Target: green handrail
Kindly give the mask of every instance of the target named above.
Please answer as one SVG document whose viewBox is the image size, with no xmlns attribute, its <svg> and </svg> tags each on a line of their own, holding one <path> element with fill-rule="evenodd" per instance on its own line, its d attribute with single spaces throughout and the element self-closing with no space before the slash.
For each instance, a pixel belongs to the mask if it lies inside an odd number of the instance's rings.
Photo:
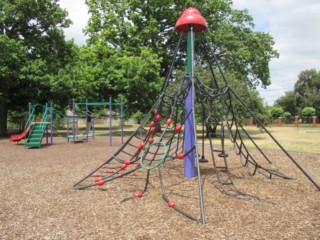
<svg viewBox="0 0 320 240">
<path fill-rule="evenodd" d="M 33 122 L 33 121 L 35 117 L 35 113 L 34 115 L 35 108 L 33 108 L 26 123 L 24 127 L 24 129 Z"/>
<path fill-rule="evenodd" d="M 46 122 L 48 114 L 47 115 L 48 111 L 48 107 L 46 106 L 45 110 L 42 115 L 42 123 L 40 124 L 41 128 L 41 130 L 42 132 L 47 125 L 45 124 L 47 123 L 43 123 Z"/>
<path fill-rule="evenodd" d="M 43 132 L 45 127 L 46 127 L 46 123 L 45 123 L 47 119 L 48 113 L 47 115 L 49 107 L 48 106 L 44 106 L 39 104 L 36 104 L 32 109 L 31 113 L 25 127 L 29 124 L 30 124 L 34 121 L 35 117 L 35 110 L 37 106 L 41 106 L 42 108 L 46 108 L 45 109 L 42 115 L 42 122 L 37 123 L 40 124 L 40 128 L 41 132 Z M 28 142 L 29 138 L 29 135 L 28 138 L 25 138 L 25 143 Z"/>
</svg>

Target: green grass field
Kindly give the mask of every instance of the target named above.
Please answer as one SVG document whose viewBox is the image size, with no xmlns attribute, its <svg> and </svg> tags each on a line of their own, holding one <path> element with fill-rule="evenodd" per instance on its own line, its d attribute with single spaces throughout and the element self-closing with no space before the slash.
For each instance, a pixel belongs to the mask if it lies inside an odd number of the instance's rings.
<svg viewBox="0 0 320 240">
<path fill-rule="evenodd" d="M 320 154 L 320 125 L 316 128 L 307 125 L 297 128 L 292 125 L 285 125 L 281 127 L 275 126 L 271 126 L 267 127 L 268 130 L 275 138 L 286 150 L 290 151 L 301 152 L 316 153 Z M 256 142 L 260 148 L 265 149 L 280 149 L 269 136 L 268 134 L 255 126 L 246 126 L 245 129 Z M 96 127 L 95 134 L 98 136 L 109 135 L 109 124 L 96 124 L 95 129 Z M 138 124 L 125 124 L 124 131 L 124 135 L 127 137 L 136 129 L 138 128 Z M 113 129 L 113 136 L 120 136 L 120 127 L 118 123 L 114 122 Z M 56 132 L 56 136 L 66 137 L 66 130 L 59 130 Z M 254 147 L 254 145 L 248 138 L 245 141 L 247 147 Z M 199 143 L 200 141 L 201 131 L 202 127 L 198 125 L 198 129 Z M 229 141 L 227 135 L 225 143 L 227 145 L 232 145 L 231 141 Z M 80 130 L 83 134 L 85 131 L 85 126 L 83 125 Z M 208 138 L 204 141 L 208 143 Z M 219 133 L 219 129 L 217 129 L 218 134 Z"/>
<path fill-rule="evenodd" d="M 276 127 L 272 126 L 267 128 L 268 130 L 274 137 L 286 150 L 291 151 L 299 152 L 320 153 L 320 128 L 306 127 L 302 128 L 290 127 Z M 262 131 L 255 126 L 245 127 L 246 131 L 248 131 L 252 137 L 256 142 L 260 148 L 267 149 L 280 149 L 269 136 L 267 133 Z M 249 140 L 245 140 L 246 145 L 249 147 L 254 147 L 253 143 Z M 231 142 L 227 141 L 226 144 L 231 144 Z"/>
<path fill-rule="evenodd" d="M 285 126 L 279 127 L 272 126 L 267 128 L 268 130 L 274 137 L 286 150 L 291 151 L 299 152 L 320 153 L 320 128 L 315 128 L 307 126 L 297 128 L 292 125 L 288 126 L 283 125 Z M 256 142 L 260 148 L 265 149 L 280 149 L 269 136 L 266 132 L 262 131 L 255 126 L 248 126 L 244 128 Z M 127 136 L 131 134 L 139 125 L 126 125 L 125 129 L 125 135 Z M 97 135 L 106 135 L 109 133 L 108 130 L 100 130 L 95 131 Z M 113 130 L 113 134 L 116 136 L 120 136 L 120 128 L 116 126 Z M 246 139 L 245 142 L 248 147 L 254 147 L 254 144 L 250 140 Z M 227 135 L 225 145 L 231 145 L 231 141 L 229 141 Z M 202 127 L 198 127 L 198 136 L 201 137 L 201 131 Z M 216 131 L 219 132 L 219 129 Z M 208 140 L 205 141 L 208 142 Z"/>
</svg>

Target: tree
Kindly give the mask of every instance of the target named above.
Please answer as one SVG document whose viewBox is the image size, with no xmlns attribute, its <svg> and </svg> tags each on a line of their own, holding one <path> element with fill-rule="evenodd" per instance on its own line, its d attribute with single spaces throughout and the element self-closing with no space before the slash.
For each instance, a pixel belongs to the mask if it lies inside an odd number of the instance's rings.
<svg viewBox="0 0 320 240">
<path fill-rule="evenodd" d="M 292 122 L 291 117 L 292 116 L 290 112 L 286 111 L 285 111 L 283 115 L 284 117 L 284 121 L 287 123 L 291 123 Z"/>
<path fill-rule="evenodd" d="M 306 117 L 310 117 L 315 115 L 315 109 L 312 107 L 304 107 L 301 113 L 301 115 Z"/>
<path fill-rule="evenodd" d="M 318 116 L 319 115 L 320 109 L 320 72 L 314 69 L 308 69 L 310 70 L 305 70 L 301 72 L 300 73 L 297 81 L 295 84 L 294 89 L 296 93 L 297 102 L 297 106 L 301 108 L 305 106 L 310 106 L 314 107 L 317 111 Z"/>
<path fill-rule="evenodd" d="M 139 110 L 143 112 L 147 111 L 157 96 L 162 80 L 159 74 L 160 70 L 160 59 L 146 48 L 140 48 L 141 52 L 137 55 L 125 54 L 121 51 L 116 51 L 103 42 L 97 42 L 89 46 L 85 46 L 78 48 L 76 56 L 72 62 L 59 72 L 60 78 L 64 79 L 72 90 L 69 96 L 78 100 L 83 100 L 87 99 L 93 101 L 109 101 L 109 97 L 116 101 L 124 100 L 126 105 L 126 114 L 129 115 Z"/>
<path fill-rule="evenodd" d="M 294 88 L 295 92 L 299 94 L 300 96 L 304 96 L 305 94 L 306 89 L 310 89 L 315 88 L 319 89 L 320 87 L 320 73 L 316 71 L 318 70 L 312 69 L 308 69 L 310 70 L 305 70 L 300 72 L 298 76 L 298 79 L 295 84 Z"/>
<path fill-rule="evenodd" d="M 315 112 L 316 112 L 315 108 L 311 107 L 304 107 L 301 112 L 301 114 L 302 116 L 307 118 L 307 122 L 309 123 L 310 122 L 310 118 L 313 116 L 315 116 Z"/>
<path fill-rule="evenodd" d="M 128 108 L 134 112 L 139 110 L 143 107 L 147 109 L 151 106 L 150 95 L 156 96 L 155 86 L 160 86 L 158 77 L 149 78 L 145 83 L 150 87 L 142 88 L 137 97 L 136 88 L 123 88 L 123 80 L 134 79 L 138 80 L 140 71 L 136 71 L 135 68 L 144 69 L 138 66 L 142 61 L 135 61 L 134 65 L 127 65 L 128 62 L 140 57 L 144 58 L 142 53 L 147 52 L 156 59 L 160 66 L 153 64 L 148 66 L 151 72 L 159 71 L 162 78 L 167 73 L 171 63 L 172 53 L 176 46 L 178 39 L 178 34 L 174 28 L 176 22 L 184 10 L 190 6 L 197 7 L 208 22 L 207 38 L 214 43 L 214 50 L 225 70 L 235 78 L 253 88 L 259 84 L 266 86 L 270 84 L 270 77 L 268 64 L 271 59 L 279 55 L 273 48 L 274 42 L 269 34 L 253 31 L 253 20 L 246 10 L 241 11 L 232 9 L 232 1 L 228 0 L 207 1 L 180 1 L 176 3 L 168 0 L 160 1 L 150 1 L 126 0 L 122 1 L 106 0 L 86 0 L 91 15 L 85 32 L 89 36 L 88 47 L 94 47 L 106 43 L 109 50 L 114 52 L 115 56 L 121 58 L 126 64 L 117 65 L 117 60 L 109 62 L 111 66 L 116 64 L 116 74 L 111 74 L 105 79 L 109 86 L 106 92 L 115 97 L 126 95 L 128 100 Z M 175 69 L 185 71 L 185 51 L 186 43 L 184 42 L 178 54 Z M 204 53 L 199 53 L 198 62 L 204 59 Z M 103 64 L 104 59 L 95 61 L 97 65 Z M 122 75 L 123 71 L 132 76 L 131 78 Z M 146 92 L 151 86 L 152 94 Z M 140 98 L 144 98 L 144 104 L 142 105 Z M 182 41 L 187 41 L 184 37 Z"/>
<path fill-rule="evenodd" d="M 284 113 L 284 109 L 283 111 L 282 107 L 278 106 L 275 106 L 270 109 L 270 113 L 273 118 L 276 118 L 283 117 Z"/>
<path fill-rule="evenodd" d="M 20 71 L 21 65 L 24 61 L 24 56 L 25 58 L 24 52 L 25 50 L 20 42 L 10 38 L 6 35 L 0 35 L 0 50 L 1 48 L 0 55 L 0 136 L 7 135 L 7 124 L 9 92 L 8 89 L 14 87 L 16 83 L 11 80 L 18 76 Z"/>
<path fill-rule="evenodd" d="M 27 107 L 27 102 L 32 100 L 42 102 L 48 101 L 47 97 L 50 92 L 50 84 L 54 82 L 53 77 L 66 62 L 72 58 L 71 49 L 72 43 L 66 43 L 63 35 L 62 28 L 66 27 L 71 23 L 67 18 L 67 12 L 59 7 L 58 1 L 44 0 L 23 0 L 19 1 L 7 0 L 0 0 L 0 34 L 1 54 L 0 67 L 1 71 L 0 80 L 0 135 L 3 136 L 7 135 L 7 114 L 9 109 L 16 109 L 23 106 Z M 57 95 L 54 99 L 59 99 Z"/>
<path fill-rule="evenodd" d="M 259 84 L 266 86 L 270 84 L 270 77 L 268 64 L 271 59 L 278 56 L 278 52 L 273 49 L 274 42 L 272 38 L 269 34 L 260 32 L 253 32 L 254 25 L 253 20 L 246 10 L 236 10 L 232 9 L 232 0 L 200 1 L 192 1 L 186 0 L 175 3 L 169 0 L 157 1 L 125 0 L 127 1 L 103 0 L 86 0 L 91 15 L 86 32 L 89 36 L 89 46 L 98 41 L 105 41 L 113 48 L 117 50 L 120 49 L 127 53 L 136 54 L 140 52 L 140 48 L 148 48 L 152 52 L 157 54 L 162 60 L 161 66 L 162 76 L 167 72 L 171 58 L 171 52 L 175 48 L 177 40 L 177 34 L 174 28 L 176 22 L 186 7 L 193 6 L 198 8 L 208 23 L 208 37 L 215 45 L 215 51 L 218 55 L 225 69 L 234 73 L 237 78 L 249 84 L 253 87 Z M 178 58 L 183 59 L 185 55 L 179 55 Z"/>
<path fill-rule="evenodd" d="M 277 105 L 282 107 L 284 111 L 291 113 L 291 115 L 298 115 L 298 109 L 296 103 L 296 93 L 293 91 L 287 91 L 289 92 L 285 92 L 285 95 L 279 98 L 275 101 L 275 105 L 277 106 Z"/>
<path fill-rule="evenodd" d="M 279 98 L 275 101 L 275 105 L 281 106 L 285 111 L 289 111 L 291 114 L 298 115 L 299 111 L 301 114 L 303 107 L 313 107 L 315 110 L 315 115 L 320 116 L 320 72 L 314 69 L 305 70 L 300 72 L 298 76 L 298 80 L 296 82 L 294 86 L 294 90 L 285 93 L 285 95 Z"/>
</svg>

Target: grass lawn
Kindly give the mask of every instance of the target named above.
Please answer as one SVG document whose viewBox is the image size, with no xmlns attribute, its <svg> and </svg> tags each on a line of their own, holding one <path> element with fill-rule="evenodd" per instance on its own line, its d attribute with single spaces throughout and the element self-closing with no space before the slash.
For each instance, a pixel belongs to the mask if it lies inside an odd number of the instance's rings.
<svg viewBox="0 0 320 240">
<path fill-rule="evenodd" d="M 290 151 L 301 152 L 320 153 L 320 128 L 307 127 L 303 128 L 289 127 L 276 127 L 272 126 L 267 128 L 268 130 L 274 137 L 286 150 Z M 260 148 L 267 149 L 279 149 L 272 139 L 269 136 L 266 132 L 262 131 L 255 126 L 245 127 L 246 131 L 248 131 L 253 139 L 254 139 Z M 245 140 L 246 145 L 252 147 L 255 145 L 249 140 Z M 227 142 L 226 144 L 232 144 Z"/>
<path fill-rule="evenodd" d="M 299 127 L 297 128 L 292 125 L 284 125 L 281 127 L 275 126 L 271 126 L 267 127 L 268 130 L 273 136 L 286 150 L 295 152 L 320 153 L 320 127 L 315 128 L 310 126 Z M 265 149 L 280 149 L 279 148 L 268 134 L 255 126 L 246 126 L 245 129 L 250 135 L 254 140 L 260 148 Z M 95 136 L 109 136 L 109 125 L 96 124 L 95 129 Z M 138 128 L 139 124 L 125 124 L 124 129 L 124 140 L 128 137 Z M 112 131 L 112 136 L 121 136 L 121 131 L 120 126 L 115 122 Z M 254 147 L 254 144 L 242 134 L 245 140 L 246 147 Z M 56 132 L 56 136 L 66 137 L 66 130 L 60 130 Z M 201 132 L 202 126 L 198 126 L 198 141 L 201 145 Z M 232 145 L 232 144 L 227 135 L 227 130 L 225 133 L 226 136 L 225 145 Z M 80 125 L 80 132 L 85 134 L 85 126 Z M 204 142 L 209 143 L 208 138 Z M 218 127 L 217 132 L 218 134 L 220 131 Z M 217 139 L 214 139 L 215 143 L 217 143 Z"/>
<path fill-rule="evenodd" d="M 292 125 L 287 126 L 285 125 L 281 127 L 275 126 L 271 126 L 267 128 L 268 130 L 273 136 L 286 150 L 291 151 L 299 152 L 320 153 L 320 128 L 308 127 L 309 126 L 296 128 Z M 268 134 L 255 126 L 246 126 L 245 129 L 256 142 L 260 148 L 265 149 L 279 149 L 279 148 Z M 136 129 L 138 128 L 138 125 L 125 125 L 124 131 L 124 135 L 127 137 Z M 94 134 L 99 135 L 109 135 L 109 129 L 97 128 Z M 120 136 L 120 126 L 113 126 L 113 135 Z M 202 126 L 198 126 L 198 141 L 201 142 L 201 132 Z M 250 147 L 254 147 L 254 145 L 249 139 L 245 140 L 246 146 Z M 229 145 L 233 144 L 228 139 L 227 135 L 225 144 Z M 217 132 L 221 131 L 218 128 Z"/>
</svg>

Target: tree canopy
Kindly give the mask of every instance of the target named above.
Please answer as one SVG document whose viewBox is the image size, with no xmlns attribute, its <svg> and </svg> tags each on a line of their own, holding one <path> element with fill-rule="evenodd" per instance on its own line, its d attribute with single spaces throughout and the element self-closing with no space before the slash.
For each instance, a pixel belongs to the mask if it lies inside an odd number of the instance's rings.
<svg viewBox="0 0 320 240">
<path fill-rule="evenodd" d="M 231 0 L 201 1 L 184 0 L 177 3 L 167 0 L 160 1 L 148 0 L 144 1 L 132 0 L 117 1 L 113 0 L 86 0 L 91 16 L 85 31 L 89 38 L 86 46 L 77 46 L 71 41 L 66 41 L 62 29 L 68 27 L 71 22 L 67 17 L 68 13 L 58 5 L 59 0 L 0 0 L 0 45 L 1 49 L 0 70 L 0 135 L 6 135 L 7 110 L 20 110 L 27 107 L 28 102 L 44 103 L 51 101 L 61 107 L 69 104 L 72 98 L 79 100 L 107 100 L 110 96 L 118 102 L 122 97 L 126 101 L 128 114 L 147 111 L 159 93 L 163 79 L 168 70 L 179 35 L 174 28 L 176 21 L 187 7 L 192 6 L 197 7 L 208 23 L 206 35 L 226 72 L 230 73 L 231 81 L 243 91 L 245 96 L 249 96 L 246 92 L 258 85 L 265 87 L 270 84 L 269 61 L 278 56 L 273 39 L 268 33 L 255 32 L 253 19 L 246 10 L 237 10 L 233 9 Z M 261 102 L 257 92 L 253 92 L 246 100 L 248 104 L 261 109 Z M 176 65 L 177 69 L 184 71 L 185 49 L 181 49 L 178 53 Z M 197 60 L 201 63 L 204 56 L 200 55 Z"/>
<path fill-rule="evenodd" d="M 79 48 L 76 58 L 63 70 L 59 72 L 60 78 L 67 82 L 71 92 L 69 97 L 81 100 L 87 99 L 93 101 L 99 99 L 99 101 L 108 101 L 110 96 L 116 101 L 120 101 L 121 97 L 126 102 L 127 108 L 126 113 L 130 115 L 139 109 L 141 112 L 147 111 L 155 100 L 158 94 L 159 88 L 161 87 L 160 66 L 160 60 L 157 55 L 151 52 L 146 48 L 140 48 L 141 52 L 136 55 L 128 54 L 124 54 L 108 47 L 105 43 L 101 42 L 92 45 Z"/>
<path fill-rule="evenodd" d="M 301 112 L 302 116 L 308 116 L 308 117 L 316 115 L 315 114 L 315 108 L 311 107 L 304 107 Z"/>
<path fill-rule="evenodd" d="M 320 72 L 314 69 L 307 69 L 309 70 L 304 70 L 299 73 L 298 78 L 295 83 L 293 91 L 286 92 L 284 96 L 282 96 L 276 100 L 275 104 L 283 107 L 285 111 L 287 111 L 295 115 L 303 115 L 302 110 L 306 107 L 311 107 L 316 110 L 314 114 L 320 117 Z"/>
<path fill-rule="evenodd" d="M 270 109 L 270 113 L 273 118 L 276 118 L 283 117 L 284 113 L 284 111 L 282 107 L 278 106 L 275 106 Z"/>
<path fill-rule="evenodd" d="M 289 91 L 284 93 L 286 94 L 283 96 L 282 96 L 275 101 L 275 105 L 281 106 L 285 111 L 289 112 L 293 115 L 297 115 L 298 114 L 298 110 L 296 102 L 296 95 L 294 91 Z"/>
<path fill-rule="evenodd" d="M 295 83 L 294 90 L 296 94 L 297 101 L 297 105 L 301 107 L 304 106 L 308 106 L 316 108 L 319 113 L 320 109 L 320 72 L 314 69 L 308 69 L 310 70 L 305 70 L 301 72 L 299 74 L 297 82 Z"/>
<path fill-rule="evenodd" d="M 118 49 L 126 53 L 139 54 L 141 48 L 147 47 L 152 52 L 157 54 L 162 60 L 161 65 L 162 77 L 168 68 L 171 58 L 171 53 L 176 46 L 177 38 L 177 33 L 174 28 L 176 22 L 184 10 L 189 6 L 193 6 L 199 10 L 206 20 L 208 24 L 207 34 L 209 38 L 215 45 L 215 50 L 225 69 L 234 73 L 237 78 L 245 82 L 251 86 L 255 86 L 259 84 L 266 86 L 270 84 L 270 76 L 268 63 L 273 58 L 278 56 L 277 51 L 273 49 L 274 43 L 273 39 L 268 33 L 256 32 L 253 30 L 254 24 L 253 19 L 246 10 L 238 10 L 232 9 L 232 0 L 221 0 L 211 1 L 207 0 L 199 1 L 191 1 L 185 0 L 178 3 L 174 3 L 168 0 L 159 1 L 145 0 L 147 1 L 133 0 L 116 1 L 114 0 L 86 0 L 91 15 L 86 32 L 89 37 L 88 45 L 92 45 L 97 42 L 102 41 L 106 42 L 114 49 Z M 184 58 L 183 54 L 180 58 Z"/>
<path fill-rule="evenodd" d="M 71 56 L 70 48 L 65 41 L 62 28 L 68 27 L 71 21 L 67 19 L 67 12 L 59 7 L 57 1 L 45 0 L 23 0 L 19 1 L 7 0 L 0 0 L 0 44 L 1 50 L 0 67 L 1 71 L 0 80 L 0 135 L 7 135 L 7 117 L 8 109 L 18 108 L 22 105 L 26 105 L 26 101 L 34 99 L 38 101 L 44 100 L 50 90 L 50 81 L 52 77 L 65 63 Z"/>
</svg>

